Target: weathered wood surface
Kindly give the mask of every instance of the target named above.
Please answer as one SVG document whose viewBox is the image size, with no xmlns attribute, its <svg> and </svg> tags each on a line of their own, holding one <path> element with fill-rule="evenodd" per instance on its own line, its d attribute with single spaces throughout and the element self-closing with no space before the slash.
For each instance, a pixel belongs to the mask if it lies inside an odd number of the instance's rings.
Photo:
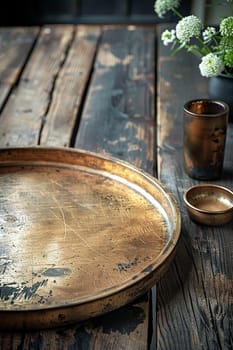
<svg viewBox="0 0 233 350">
<path fill-rule="evenodd" d="M 8 95 L 10 90 L 16 85 L 23 66 L 28 58 L 29 55 L 35 41 L 38 30 L 38 28 L 33 28 L 25 30 L 24 28 L 0 28 L 0 107 L 6 99 Z"/>
<path fill-rule="evenodd" d="M 154 116 L 155 112 L 154 97 L 155 40 L 155 29 L 139 28 L 131 27 L 127 30 L 123 28 L 116 31 L 111 29 L 104 32 L 96 58 L 92 80 L 87 98 L 85 102 L 82 120 L 75 144 L 76 147 L 84 147 L 93 150 L 110 153 L 118 158 L 128 160 L 143 169 L 151 173 L 153 172 L 154 162 Z"/>
<path fill-rule="evenodd" d="M 59 70 L 56 81 L 56 86 L 54 87 L 52 99 L 43 122 L 44 126 L 41 135 L 40 145 L 44 145 L 43 144 L 55 146 L 69 146 L 72 142 L 72 136 L 75 136 L 78 129 L 78 125 L 82 110 L 81 105 L 88 87 L 88 80 L 91 74 L 95 57 L 98 42 L 101 32 L 99 27 L 95 26 L 91 27 L 79 26 L 74 29 L 74 31 L 72 40 L 66 53 L 67 57 L 64 58 L 63 63 Z"/>
<path fill-rule="evenodd" d="M 153 168 L 154 134 L 154 65 L 155 61 L 154 52 L 155 30 L 151 29 L 131 27 L 115 31 L 111 29 L 86 27 L 87 31 L 71 26 L 46 26 L 41 28 L 37 37 L 32 36 L 30 28 L 23 29 L 24 34 L 31 33 L 27 51 L 20 49 L 21 45 L 14 47 L 14 41 L 8 40 L 9 49 L 13 44 L 19 63 L 15 77 L 10 83 L 14 88 L 9 96 L 5 93 L 1 101 L 2 111 L 0 118 L 0 146 L 49 145 L 71 146 L 75 140 L 75 146 L 102 152 L 106 152 L 132 162 L 150 172 Z M 10 332 L 0 333 L 0 348 L 5 349 L 109 349 L 147 349 L 148 344 L 149 312 L 149 295 L 145 295 L 142 299 L 105 316 L 63 329 L 25 333 Z M 97 50 L 98 59 L 91 77 L 91 66 Z M 3 78 L 7 71 L 6 63 L 2 73 Z M 77 138 L 76 135 L 80 117 L 81 121 Z M 20 33 L 19 44 L 23 40 Z M 86 86 L 90 81 L 90 91 Z M 123 85 L 127 75 L 127 84 Z M 33 29 L 34 36 L 38 29 Z M 82 116 L 83 104 L 85 110 Z M 94 116 L 96 121 L 90 120 Z M 9 77 L 13 73 L 8 72 Z M 29 59 L 25 62 L 27 55 Z"/>
<path fill-rule="evenodd" d="M 41 129 L 43 125 L 43 121 L 45 117 L 50 104 L 55 82 L 66 52 L 72 39 L 73 27 L 68 25 L 65 29 L 63 26 L 53 26 L 42 28 L 36 44 L 29 61 L 27 63 L 16 88 L 10 96 L 8 101 L 3 110 L 1 116 L 0 146 L 25 145 L 33 145 L 38 144 L 41 136 Z"/>
<path fill-rule="evenodd" d="M 229 350 L 233 348 L 233 254 L 233 226 L 232 222 L 222 227 L 213 228 L 202 226 L 191 222 L 184 207 L 182 196 L 185 190 L 190 186 L 199 182 L 187 177 L 184 171 L 182 152 L 182 124 L 183 114 L 182 110 L 184 102 L 194 98 L 207 97 L 207 80 L 199 75 L 198 61 L 188 54 L 181 53 L 174 57 L 170 56 L 169 49 L 160 44 L 158 54 L 158 173 L 159 177 L 175 195 L 181 208 L 183 221 L 181 239 L 178 247 L 177 254 L 168 272 L 158 285 L 157 344 L 157 350 L 208 349 L 215 350 L 219 349 Z M 221 180 L 213 182 L 233 188 L 233 125 L 229 125 L 224 172 Z"/>
</svg>

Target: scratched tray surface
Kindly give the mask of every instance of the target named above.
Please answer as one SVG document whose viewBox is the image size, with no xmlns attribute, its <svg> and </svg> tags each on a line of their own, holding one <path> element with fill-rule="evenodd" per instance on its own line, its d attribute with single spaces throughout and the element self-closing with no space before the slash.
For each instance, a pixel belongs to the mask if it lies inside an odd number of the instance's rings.
<svg viewBox="0 0 233 350">
<path fill-rule="evenodd" d="M 51 327 L 81 320 L 107 312 L 128 303 L 148 290 L 161 276 L 170 260 L 180 234 L 180 215 L 173 198 L 158 181 L 134 167 L 118 160 L 79 150 L 37 148 L 0 149 L 0 271 L 1 275 L 0 286 L 0 316 L 5 318 L 0 327 L 26 328 Z"/>
</svg>

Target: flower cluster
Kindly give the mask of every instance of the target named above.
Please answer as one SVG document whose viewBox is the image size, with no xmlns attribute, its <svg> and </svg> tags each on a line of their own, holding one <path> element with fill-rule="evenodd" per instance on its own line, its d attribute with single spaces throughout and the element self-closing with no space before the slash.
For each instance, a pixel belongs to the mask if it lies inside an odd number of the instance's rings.
<svg viewBox="0 0 233 350">
<path fill-rule="evenodd" d="M 201 75 L 207 77 L 212 77 L 224 73 L 228 75 L 233 75 L 233 0 L 224 0 L 222 3 L 229 7 L 229 13 L 232 14 L 228 17 L 221 19 L 218 28 L 211 26 L 205 27 L 201 20 L 196 15 L 191 15 L 183 17 L 178 10 L 180 4 L 180 0 L 156 0 L 154 4 L 154 12 L 162 19 L 167 12 L 172 11 L 179 19 L 175 28 L 170 30 L 166 29 L 161 35 L 161 39 L 165 46 L 171 45 L 173 54 L 175 54 L 180 50 L 184 49 L 196 55 L 200 58 L 201 62 L 199 65 Z"/>
<path fill-rule="evenodd" d="M 179 0 L 169 1 L 171 0 L 165 0 L 163 1 L 155 1 L 154 8 L 155 11 L 161 19 L 168 11 L 175 9 L 173 8 L 177 8 L 179 6 L 180 2 Z"/>
</svg>

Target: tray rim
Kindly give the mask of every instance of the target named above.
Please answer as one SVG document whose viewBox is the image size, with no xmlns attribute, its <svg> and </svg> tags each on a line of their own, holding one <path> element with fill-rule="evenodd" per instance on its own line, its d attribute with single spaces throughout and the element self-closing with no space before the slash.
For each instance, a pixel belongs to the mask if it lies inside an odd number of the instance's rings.
<svg viewBox="0 0 233 350">
<path fill-rule="evenodd" d="M 158 190 L 162 191 L 162 195 L 166 197 L 172 210 L 172 215 L 176 218 L 172 232 L 172 237 L 169 237 L 169 246 L 164 247 L 164 248 L 156 258 L 156 262 L 154 259 L 150 265 L 151 267 L 150 272 L 140 273 L 132 282 L 132 279 L 128 279 L 116 287 L 116 286 L 103 290 L 97 294 L 86 297 L 83 301 L 81 300 L 62 305 L 47 305 L 40 309 L 30 308 L 32 309 L 18 310 L 0 310 L 0 313 L 34 312 L 46 310 L 52 310 L 64 308 L 68 308 L 94 302 L 101 299 L 108 298 L 132 287 L 137 283 L 142 281 L 150 274 L 161 268 L 166 261 L 174 252 L 180 238 L 181 230 L 181 214 L 176 200 L 173 193 L 161 181 L 142 169 L 124 160 L 119 159 L 108 154 L 95 152 L 79 148 L 61 147 L 28 146 L 24 147 L 16 147 L 0 148 L 0 167 L 6 167 L 12 164 L 14 166 L 18 166 L 23 164 L 22 160 L 18 160 L 14 162 L 7 160 L 2 161 L 2 155 L 9 155 L 13 153 L 29 154 L 32 153 L 37 156 L 42 152 L 48 152 L 52 154 L 56 154 L 56 152 L 62 152 L 76 157 L 78 155 L 86 156 L 115 164 L 121 167 L 126 168 L 144 178 L 151 185 L 155 185 Z M 36 162 L 41 165 L 51 163 L 51 161 L 37 160 Z M 53 161 L 58 165 L 68 163 L 62 162 L 60 163 L 55 160 Z M 75 167 L 74 163 L 71 167 Z M 79 164 L 77 168 L 81 168 Z M 86 166 L 86 168 L 90 168 L 90 166 Z M 31 161 L 24 161 L 26 163 Z"/>
</svg>

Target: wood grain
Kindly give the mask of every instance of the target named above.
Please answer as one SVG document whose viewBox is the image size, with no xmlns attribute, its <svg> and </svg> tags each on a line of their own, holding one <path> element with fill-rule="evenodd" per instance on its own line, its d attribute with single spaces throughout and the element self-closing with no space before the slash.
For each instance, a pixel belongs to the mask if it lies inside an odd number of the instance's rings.
<svg viewBox="0 0 233 350">
<path fill-rule="evenodd" d="M 92 80 L 84 108 L 82 119 L 76 141 L 75 146 L 83 148 L 84 144 L 87 149 L 110 153 L 118 158 L 127 160 L 133 163 L 139 167 L 152 173 L 154 164 L 154 116 L 155 112 L 154 99 L 154 78 L 155 50 L 154 45 L 155 37 L 155 33 L 154 29 L 133 27 L 126 28 L 120 28 L 116 30 L 109 28 L 104 30 L 97 55 Z"/>
<path fill-rule="evenodd" d="M 38 144 L 42 123 L 50 103 L 50 98 L 54 88 L 54 84 L 58 73 L 66 55 L 67 50 L 73 35 L 73 26 L 47 26 L 41 29 L 40 36 L 32 53 L 30 59 L 27 63 L 18 85 L 14 91 L 10 96 L 5 106 L 1 116 L 0 146 L 25 145 L 33 145 Z"/>
<path fill-rule="evenodd" d="M 158 283 L 157 350 L 204 349 L 232 349 L 233 345 L 232 328 L 233 310 L 232 306 L 233 301 L 232 236 L 232 223 L 216 228 L 206 227 L 196 224 L 190 220 L 185 209 L 182 196 L 185 190 L 190 186 L 199 182 L 188 177 L 184 171 L 183 162 L 182 136 L 183 104 L 190 99 L 207 97 L 207 80 L 201 77 L 198 68 L 198 61 L 190 55 L 182 53 L 174 57 L 170 56 L 168 49 L 160 45 L 159 49 L 158 84 L 158 133 L 159 177 L 172 191 L 179 202 L 183 220 L 181 240 L 177 251 L 177 255 L 165 277 Z M 229 125 L 225 164 L 222 179 L 214 182 L 233 189 L 232 175 L 233 171 L 233 159 L 232 150 L 233 144 L 232 125 Z"/>
<path fill-rule="evenodd" d="M 43 144 L 55 146 L 68 146 L 71 144 L 73 132 L 75 132 L 76 124 L 78 124 L 83 100 L 87 87 L 88 80 L 92 70 L 93 62 L 95 58 L 96 49 L 101 32 L 99 26 L 88 27 L 82 26 L 78 26 L 74 32 L 74 36 L 70 45 L 64 64 L 59 72 L 49 109 L 43 121 L 44 125 L 41 134 L 40 144 L 43 145 Z"/>
<path fill-rule="evenodd" d="M 0 108 L 4 102 L 9 92 L 14 86 L 17 82 L 22 71 L 24 65 L 38 34 L 39 28 L 35 28 L 31 27 L 30 29 L 26 28 L 14 27 L 16 28 L 0 28 L 0 45 L 1 49 L 0 58 Z"/>
<path fill-rule="evenodd" d="M 33 44 L 37 34 L 38 34 L 39 28 L 34 27 L 28 28 L 15 27 L 11 28 L 0 28 L 1 52 L 0 78 L 1 83 L 14 84 L 17 80 L 21 71 L 23 65 L 28 56 Z"/>
</svg>

